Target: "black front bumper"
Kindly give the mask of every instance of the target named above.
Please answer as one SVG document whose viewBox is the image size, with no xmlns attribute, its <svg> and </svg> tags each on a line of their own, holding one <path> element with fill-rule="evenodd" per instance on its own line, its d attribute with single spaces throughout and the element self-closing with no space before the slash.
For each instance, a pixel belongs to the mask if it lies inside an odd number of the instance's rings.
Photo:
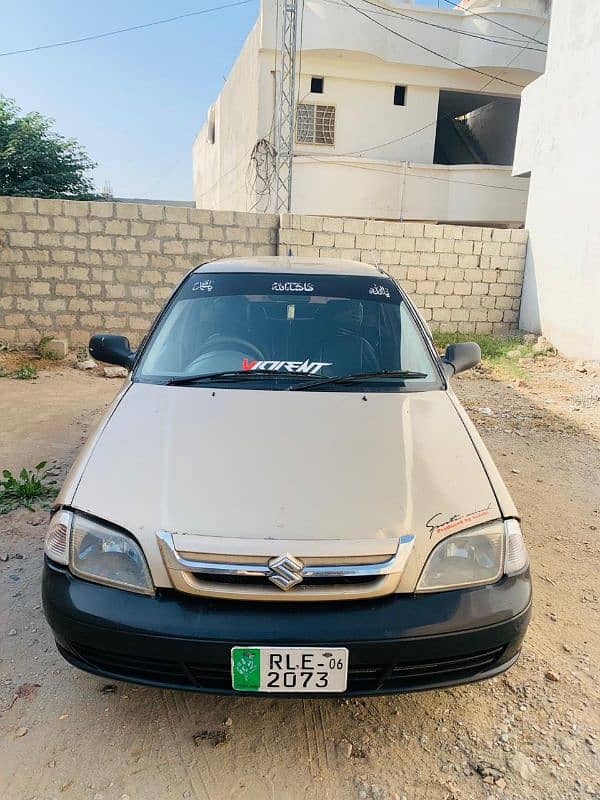
<svg viewBox="0 0 600 800">
<path fill-rule="evenodd" d="M 204 599 L 161 590 L 153 598 L 95 584 L 73 577 L 67 570 L 46 560 L 43 577 L 43 605 L 61 654 L 73 665 L 104 677 L 169 688 L 225 694 L 231 692 L 230 651 L 233 646 L 345 646 L 350 648 L 347 695 L 396 693 L 441 688 L 493 677 L 509 668 L 517 659 L 531 614 L 531 585 L 528 571 L 490 586 L 417 596 L 393 595 L 372 600 L 308 603 L 245 602 Z"/>
</svg>

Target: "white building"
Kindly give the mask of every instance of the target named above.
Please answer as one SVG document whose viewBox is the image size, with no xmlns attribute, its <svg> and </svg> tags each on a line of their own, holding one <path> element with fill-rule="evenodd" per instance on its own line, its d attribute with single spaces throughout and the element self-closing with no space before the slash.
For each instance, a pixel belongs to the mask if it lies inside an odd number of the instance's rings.
<svg viewBox="0 0 600 800">
<path fill-rule="evenodd" d="M 547 27 L 546 0 L 464 0 L 459 10 L 441 0 L 442 9 L 378 0 L 303 0 L 299 0 L 299 82 L 293 180 L 292 210 L 301 213 L 464 222 L 521 222 L 525 219 L 528 179 L 511 176 L 521 89 L 544 70 Z M 273 210 L 274 126 L 279 39 L 276 0 L 262 0 L 261 13 L 193 146 L 195 197 L 197 207 L 238 210 Z"/>
<path fill-rule="evenodd" d="M 543 333 L 568 357 L 600 360 L 600 158 L 598 154 L 600 123 L 600 3 L 596 0 L 554 0 L 546 73 L 524 91 L 514 173 L 532 175 L 526 223 L 530 236 L 526 265 L 520 325 L 523 329 Z"/>
</svg>

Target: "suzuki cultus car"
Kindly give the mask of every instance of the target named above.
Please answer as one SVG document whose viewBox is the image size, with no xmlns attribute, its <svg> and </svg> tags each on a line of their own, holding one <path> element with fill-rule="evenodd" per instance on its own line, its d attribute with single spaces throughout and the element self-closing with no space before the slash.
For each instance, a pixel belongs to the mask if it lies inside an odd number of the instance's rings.
<svg viewBox="0 0 600 800">
<path fill-rule="evenodd" d="M 516 662 L 530 617 L 531 589 L 528 560 L 517 511 L 483 443 L 449 385 L 451 375 L 474 366 L 481 356 L 477 344 L 453 344 L 440 360 L 426 326 L 402 289 L 382 270 L 362 263 L 277 257 L 211 262 L 193 271 L 182 282 L 135 353 L 123 336 L 94 335 L 89 350 L 96 359 L 126 366 L 131 372 L 116 400 L 74 464 L 57 501 L 46 538 L 43 583 L 44 609 L 61 653 L 72 665 L 107 678 L 181 689 L 222 693 L 373 694 L 445 687 L 496 676 Z"/>
</svg>

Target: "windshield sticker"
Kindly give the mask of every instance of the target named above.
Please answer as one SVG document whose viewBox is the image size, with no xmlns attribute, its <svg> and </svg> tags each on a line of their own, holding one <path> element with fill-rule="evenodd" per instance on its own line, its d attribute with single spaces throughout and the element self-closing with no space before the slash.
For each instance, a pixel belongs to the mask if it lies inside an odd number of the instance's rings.
<svg viewBox="0 0 600 800">
<path fill-rule="evenodd" d="M 291 361 L 269 360 L 259 361 L 257 360 L 251 361 L 247 358 L 243 358 L 242 367 L 243 371 L 263 370 L 275 372 L 285 372 L 307 374 L 316 374 L 324 367 L 332 366 L 332 363 L 324 362 L 314 362 L 307 359 L 303 362 L 299 361 Z"/>
<path fill-rule="evenodd" d="M 213 292 L 213 282 L 209 279 L 210 280 L 196 281 L 192 286 L 192 291 Z"/>
<path fill-rule="evenodd" d="M 275 281 L 271 287 L 272 291 L 289 293 L 292 292 L 307 292 L 309 293 L 314 291 L 314 287 L 312 283 L 308 282 L 285 282 Z"/>
<path fill-rule="evenodd" d="M 464 514 L 459 513 L 446 518 L 444 518 L 442 512 L 435 513 L 426 523 L 426 526 L 430 534 L 430 539 L 436 534 L 444 534 L 479 521 L 493 515 L 492 504 L 490 503 L 487 507 Z"/>
<path fill-rule="evenodd" d="M 388 299 L 390 299 L 390 292 L 388 288 L 382 285 L 373 285 L 369 290 L 369 294 L 371 295 L 384 296 Z"/>
</svg>

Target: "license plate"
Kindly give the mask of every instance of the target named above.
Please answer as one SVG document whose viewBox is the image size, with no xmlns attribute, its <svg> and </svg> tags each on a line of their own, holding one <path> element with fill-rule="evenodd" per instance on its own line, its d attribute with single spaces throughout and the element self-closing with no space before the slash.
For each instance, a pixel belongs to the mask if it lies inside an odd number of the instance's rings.
<svg viewBox="0 0 600 800">
<path fill-rule="evenodd" d="M 232 685 L 234 690 L 280 693 L 310 693 L 343 692 L 347 687 L 348 649 L 343 647 L 330 648 L 276 647 L 233 647 L 231 653 L 231 663 Z"/>
</svg>

